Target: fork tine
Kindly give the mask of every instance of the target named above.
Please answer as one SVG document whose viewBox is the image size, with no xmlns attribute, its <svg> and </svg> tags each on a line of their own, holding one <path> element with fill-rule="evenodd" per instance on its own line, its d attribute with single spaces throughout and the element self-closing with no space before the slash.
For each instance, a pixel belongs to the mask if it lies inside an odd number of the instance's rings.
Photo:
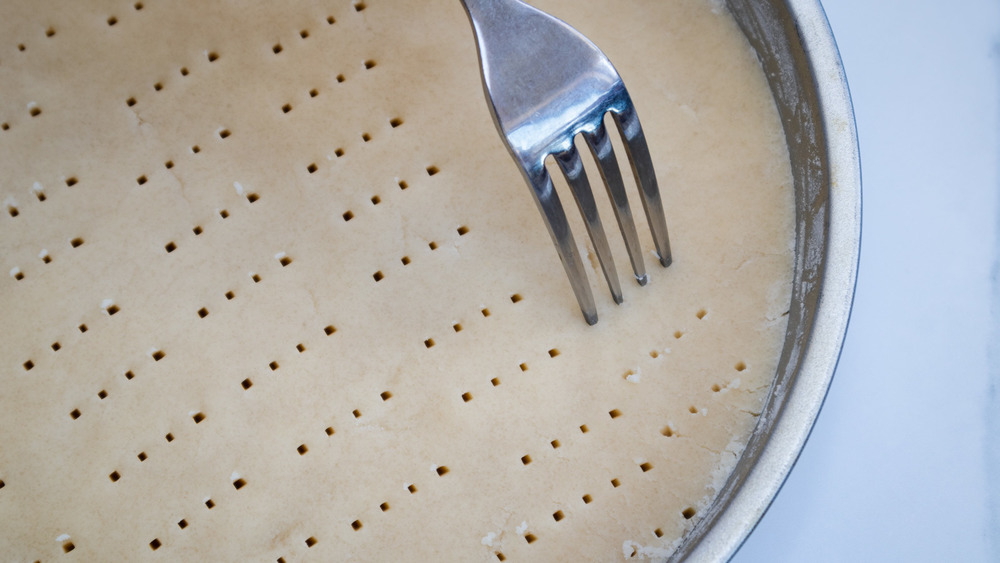
<svg viewBox="0 0 1000 563">
<path fill-rule="evenodd" d="M 547 170 L 542 166 L 532 175 L 524 174 L 531 186 L 534 198 L 558 253 L 585 319 L 590 326 L 597 323 L 596 305 L 587 278 L 583 263 L 574 242 L 573 236 L 566 215 Z"/>
<path fill-rule="evenodd" d="M 666 221 L 651 157 L 637 114 L 630 99 L 626 98 L 625 106 L 618 111 L 611 112 L 623 139 L 631 166 L 638 185 L 643 206 L 654 240 L 661 264 L 665 267 L 670 266 L 672 259 Z"/>
<path fill-rule="evenodd" d="M 575 147 L 571 145 L 568 151 L 555 155 L 556 160 L 560 167 L 571 189 L 580 211 L 584 218 L 586 226 L 614 300 L 617 304 L 621 304 L 623 300 L 622 293 L 611 252 L 588 179 L 578 152 Z"/>
<path fill-rule="evenodd" d="M 633 217 L 629 205 L 620 169 L 605 126 L 602 121 L 593 133 L 583 134 L 594 157 L 598 162 L 600 170 L 607 192 L 613 203 L 618 224 L 626 245 L 635 276 L 640 285 L 645 285 L 648 281 L 638 237 Z"/>
</svg>

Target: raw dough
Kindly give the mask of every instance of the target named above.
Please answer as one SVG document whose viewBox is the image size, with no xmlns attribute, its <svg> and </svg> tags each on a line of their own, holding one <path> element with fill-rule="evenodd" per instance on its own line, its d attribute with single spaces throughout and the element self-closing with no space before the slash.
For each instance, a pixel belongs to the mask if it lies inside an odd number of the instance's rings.
<svg viewBox="0 0 1000 563">
<path fill-rule="evenodd" d="M 730 15 L 708 0 L 610 2 L 539 0 L 535 5 L 567 20 L 602 47 L 617 65 L 637 105 L 661 183 L 676 262 L 665 270 L 649 255 L 650 285 L 634 284 L 620 235 L 610 231 L 626 301 L 614 306 L 597 269 L 590 271 L 601 322 L 586 326 L 528 190 L 497 135 L 483 97 L 473 37 L 460 2 L 44 2 L 23 0 L 0 5 L 0 265 L 11 275 L 0 280 L 0 523 L 0 553 L 15 560 L 144 560 L 552 561 L 663 557 L 700 517 L 742 451 L 776 369 L 790 297 L 794 216 L 789 162 L 778 117 L 762 71 Z M 609 205 L 598 188 L 604 224 L 615 229 Z M 653 246 L 643 219 L 639 233 L 648 252 Z M 581 247 L 585 229 L 570 208 Z"/>
</svg>

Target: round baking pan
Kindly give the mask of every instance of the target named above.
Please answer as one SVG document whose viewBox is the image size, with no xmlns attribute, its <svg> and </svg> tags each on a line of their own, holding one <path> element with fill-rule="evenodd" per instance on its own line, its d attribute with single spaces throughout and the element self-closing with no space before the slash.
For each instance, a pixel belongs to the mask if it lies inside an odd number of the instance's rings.
<svg viewBox="0 0 1000 563">
<path fill-rule="evenodd" d="M 714 504 L 674 554 L 671 560 L 723 560 L 732 556 L 759 521 L 781 487 L 806 442 L 830 385 L 848 324 L 855 286 L 861 235 L 861 172 L 856 130 L 848 86 L 835 40 L 821 5 L 817 0 L 726 0 L 727 5 L 761 62 L 779 110 L 791 159 L 796 205 L 796 246 L 792 302 L 784 346 L 775 377 L 757 425 L 746 448 Z"/>
</svg>

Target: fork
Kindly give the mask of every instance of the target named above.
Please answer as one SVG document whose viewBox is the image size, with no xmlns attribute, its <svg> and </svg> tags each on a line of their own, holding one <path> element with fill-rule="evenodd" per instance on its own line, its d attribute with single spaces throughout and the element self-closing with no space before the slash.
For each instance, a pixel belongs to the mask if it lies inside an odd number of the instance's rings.
<svg viewBox="0 0 1000 563">
<path fill-rule="evenodd" d="M 654 241 L 660 263 L 666 268 L 672 261 L 665 217 L 648 147 L 635 108 L 619 74 L 605 55 L 587 38 L 561 20 L 517 0 L 462 0 L 476 36 L 483 85 L 493 119 L 506 145 L 530 187 L 588 325 L 597 323 L 597 310 L 591 288 L 564 211 L 544 161 L 551 154 L 562 171 L 578 205 L 613 298 L 618 305 L 624 300 L 608 243 L 584 167 L 573 141 L 581 133 L 598 165 L 622 234 L 637 282 L 644 286 L 648 281 L 638 237 L 618 163 L 604 123 L 604 115 L 610 112 L 622 137 Z"/>
</svg>

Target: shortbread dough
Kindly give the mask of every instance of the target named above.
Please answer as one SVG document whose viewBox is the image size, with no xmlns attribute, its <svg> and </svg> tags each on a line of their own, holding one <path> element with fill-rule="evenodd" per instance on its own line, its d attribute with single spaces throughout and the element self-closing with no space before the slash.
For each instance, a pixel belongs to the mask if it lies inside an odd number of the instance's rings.
<svg viewBox="0 0 1000 563">
<path fill-rule="evenodd" d="M 675 264 L 659 267 L 644 218 L 638 222 L 651 282 L 636 285 L 603 188 L 595 189 L 624 288 L 624 305 L 614 305 L 565 189 L 577 241 L 589 261 L 600 322 L 586 325 L 532 198 L 496 131 L 483 95 L 473 34 L 459 1 L 206 2 L 5 0 L 0 7 L 0 166 L 0 288 L 0 554 L 15 561 L 573 561 L 665 557 L 707 509 L 743 450 L 775 373 L 791 297 L 794 209 L 790 166 L 777 111 L 756 56 L 721 3 L 710 1 L 539 0 L 534 4 L 574 25 L 604 49 L 618 68 L 636 104 L 660 178 Z M 632 209 L 644 217 L 630 183 Z"/>
</svg>

